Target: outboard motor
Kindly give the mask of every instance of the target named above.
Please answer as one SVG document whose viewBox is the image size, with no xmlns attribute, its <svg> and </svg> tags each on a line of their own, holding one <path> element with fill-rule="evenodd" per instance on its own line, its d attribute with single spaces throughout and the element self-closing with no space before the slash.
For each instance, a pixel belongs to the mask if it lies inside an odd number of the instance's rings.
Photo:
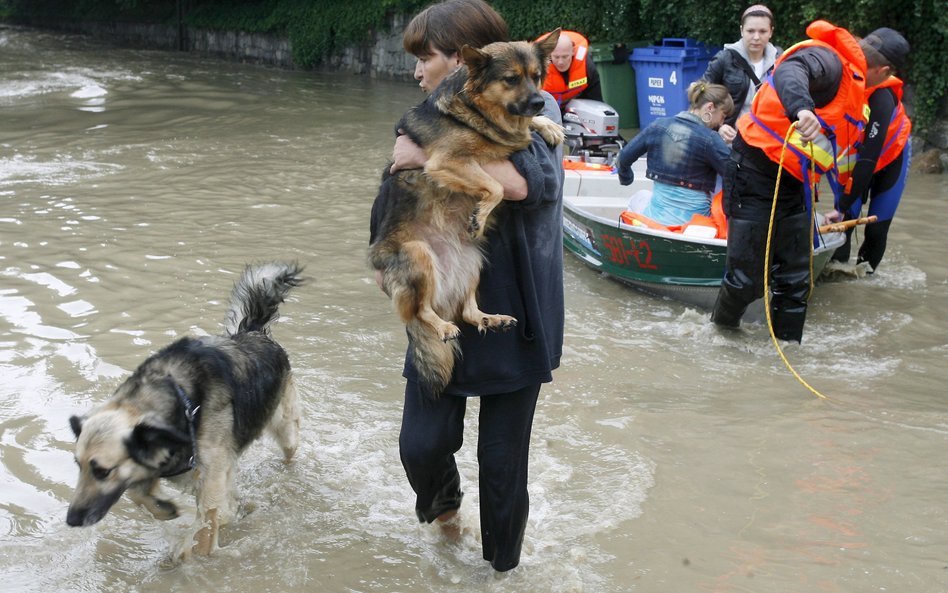
<svg viewBox="0 0 948 593">
<path fill-rule="evenodd" d="M 619 116 L 615 109 L 603 102 L 578 98 L 570 101 L 563 108 L 563 123 L 565 131 L 565 152 L 569 159 L 595 163 L 612 164 L 625 142 L 619 132 Z"/>
</svg>

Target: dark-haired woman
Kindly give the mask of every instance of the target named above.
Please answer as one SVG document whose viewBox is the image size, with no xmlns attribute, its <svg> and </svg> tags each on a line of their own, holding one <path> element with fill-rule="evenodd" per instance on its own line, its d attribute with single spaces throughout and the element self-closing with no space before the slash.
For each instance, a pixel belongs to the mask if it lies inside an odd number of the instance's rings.
<svg viewBox="0 0 948 593">
<path fill-rule="evenodd" d="M 541 384 L 551 381 L 562 352 L 564 317 L 562 242 L 562 150 L 550 148 L 535 132 L 532 145 L 506 159 L 483 167 L 505 187 L 505 201 L 493 211 L 484 247 L 485 264 L 479 280 L 479 304 L 484 310 L 502 312 L 518 318 L 518 325 L 509 331 L 480 334 L 476 328 L 461 323 L 460 350 L 452 379 L 442 395 L 435 399 L 420 388 L 410 349 L 403 368 L 406 386 L 399 445 L 400 459 L 416 497 L 415 510 L 419 521 L 440 524 L 448 535 L 459 530 L 457 514 L 464 494 L 454 455 L 462 446 L 467 401 L 471 396 L 479 399 L 477 454 L 481 537 L 484 557 L 496 571 L 508 571 L 519 564 L 529 509 L 527 486 L 529 448 L 533 419 Z M 433 91 L 444 78 L 461 66 L 460 50 L 463 45 L 480 46 L 508 39 L 507 27 L 501 17 L 483 0 L 449 0 L 429 6 L 412 20 L 404 34 L 404 48 L 419 59 L 414 75 L 425 92 Z M 405 136 L 398 136 L 391 171 L 423 167 L 426 155 Z M 382 184 L 372 211 L 371 234 L 373 240 L 391 194 L 391 176 Z M 553 97 L 546 93 L 544 115 L 560 122 L 560 111 Z"/>
<path fill-rule="evenodd" d="M 726 143 L 730 144 L 736 135 L 736 121 L 742 115 L 749 112 L 757 88 L 766 75 L 771 72 L 782 50 L 770 43 L 774 28 L 774 16 L 770 9 L 760 4 L 748 7 L 742 15 L 740 27 L 741 39 L 735 43 L 727 44 L 712 60 L 702 78 L 712 83 L 725 85 L 735 105 L 735 110 L 719 129 L 719 133 Z"/>
</svg>

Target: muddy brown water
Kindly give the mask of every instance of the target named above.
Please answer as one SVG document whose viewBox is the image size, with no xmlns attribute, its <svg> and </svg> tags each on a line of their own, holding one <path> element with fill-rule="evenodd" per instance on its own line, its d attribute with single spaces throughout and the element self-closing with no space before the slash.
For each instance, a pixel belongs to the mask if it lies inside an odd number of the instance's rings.
<svg viewBox="0 0 948 593">
<path fill-rule="evenodd" d="M 944 461 L 948 439 L 948 262 L 945 245 L 948 211 L 945 177 L 911 177 L 881 269 L 869 278 L 823 282 L 815 292 L 803 344 L 785 349 L 798 374 L 830 399 L 812 396 L 784 367 L 761 325 L 723 336 L 709 324 L 706 313 L 630 291 L 566 258 L 566 354 L 552 384 L 542 388 L 532 445 L 530 489 L 532 508 L 521 567 L 498 579 L 480 558 L 473 429 L 459 457 L 466 491 L 463 538 L 448 544 L 416 521 L 397 451 L 405 335 L 364 264 L 369 206 L 391 147 L 393 123 L 421 94 L 413 84 L 245 66 L 170 53 L 116 49 L 84 38 L 0 27 L 0 571 L 3 591 L 46 593 L 117 591 L 324 592 L 794 592 L 948 591 L 948 470 Z M 248 261 L 283 258 L 304 261 L 312 281 L 285 304 L 274 334 L 288 350 L 303 392 L 303 442 L 296 463 L 285 469 L 273 442 L 259 442 L 243 457 L 236 485 L 250 512 L 223 531 L 219 554 L 169 569 L 160 560 L 190 524 L 193 498 L 171 486 L 164 490 L 184 508 L 185 517 L 160 524 L 125 499 L 95 528 L 69 528 L 63 519 L 76 477 L 68 418 L 103 400 L 143 358 L 179 335 L 219 332 L 229 287 Z"/>
</svg>

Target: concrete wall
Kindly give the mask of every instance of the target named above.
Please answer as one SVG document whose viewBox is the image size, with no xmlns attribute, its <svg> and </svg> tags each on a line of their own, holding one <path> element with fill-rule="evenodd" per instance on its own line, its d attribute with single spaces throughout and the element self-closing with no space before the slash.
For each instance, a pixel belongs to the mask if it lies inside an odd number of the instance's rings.
<svg viewBox="0 0 948 593">
<path fill-rule="evenodd" d="M 291 42 L 282 37 L 267 34 L 183 28 L 180 34 L 177 26 L 134 23 L 107 23 L 90 22 L 69 25 L 67 29 L 128 46 L 168 50 L 182 50 L 231 60 L 272 65 L 284 68 L 298 68 L 293 61 Z M 387 31 L 376 31 L 366 44 L 346 48 L 341 54 L 328 59 L 323 69 L 387 78 L 411 79 L 416 61 L 403 50 L 401 35 L 408 21 L 408 16 L 394 15 Z"/>
<path fill-rule="evenodd" d="M 391 19 L 388 31 L 375 31 L 370 41 L 364 45 L 347 48 L 341 55 L 330 58 L 327 65 L 330 69 L 368 75 L 375 77 L 403 79 L 408 80 L 412 77 L 416 60 L 405 52 L 402 43 L 402 34 L 410 19 L 408 15 L 396 15 Z"/>
</svg>

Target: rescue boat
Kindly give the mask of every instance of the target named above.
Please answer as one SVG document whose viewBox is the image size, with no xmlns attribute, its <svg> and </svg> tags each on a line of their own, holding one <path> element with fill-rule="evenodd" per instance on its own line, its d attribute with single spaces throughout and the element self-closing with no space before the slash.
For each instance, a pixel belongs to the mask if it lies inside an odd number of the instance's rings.
<svg viewBox="0 0 948 593">
<path fill-rule="evenodd" d="M 656 296 L 669 298 L 707 311 L 713 307 L 724 274 L 727 244 L 726 238 L 718 238 L 722 233 L 705 223 L 672 228 L 650 223 L 637 213 L 650 197 L 652 181 L 645 177 L 645 158 L 636 163 L 635 180 L 631 186 L 622 186 L 608 164 L 587 163 L 570 160 L 564 161 L 564 246 L 589 267 L 634 288 Z M 815 243 L 812 260 L 812 278 L 818 278 L 834 251 L 845 242 L 845 232 L 821 232 L 814 228 Z M 759 322 L 765 320 L 762 298 L 750 306 L 743 320 Z M 821 215 L 817 214 L 818 223 L 822 222 Z"/>
</svg>

